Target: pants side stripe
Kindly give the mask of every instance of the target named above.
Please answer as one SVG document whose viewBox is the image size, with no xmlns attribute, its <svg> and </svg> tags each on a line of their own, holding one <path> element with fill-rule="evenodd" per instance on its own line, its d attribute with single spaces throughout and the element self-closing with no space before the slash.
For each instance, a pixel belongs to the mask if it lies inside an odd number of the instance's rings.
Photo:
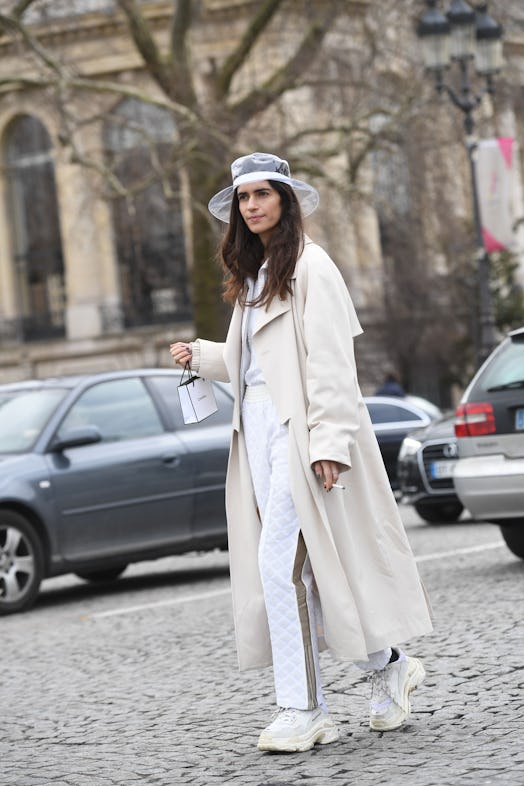
<svg viewBox="0 0 524 786">
<path fill-rule="evenodd" d="M 300 622 L 304 652 L 308 700 L 308 709 L 314 709 L 318 706 L 317 693 L 317 683 L 314 657 L 311 636 L 311 628 L 309 611 L 307 603 L 307 590 L 302 577 L 302 573 L 307 556 L 307 549 L 301 532 L 298 533 L 297 549 L 293 571 L 293 582 L 296 594 L 298 614 Z"/>
</svg>

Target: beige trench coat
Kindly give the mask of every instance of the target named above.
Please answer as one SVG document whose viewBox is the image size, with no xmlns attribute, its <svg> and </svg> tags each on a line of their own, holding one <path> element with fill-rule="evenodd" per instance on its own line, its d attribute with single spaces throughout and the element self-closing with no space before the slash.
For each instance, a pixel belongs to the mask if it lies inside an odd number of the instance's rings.
<svg viewBox="0 0 524 786">
<path fill-rule="evenodd" d="M 335 658 L 350 661 L 367 658 L 367 654 L 427 633 L 432 629 L 427 601 L 391 489 L 366 407 L 358 387 L 352 337 L 362 332 L 346 287 L 338 269 L 322 249 L 307 238 L 292 279 L 293 296 L 283 301 L 276 297 L 268 308 L 259 310 L 253 336 L 254 350 L 282 424 L 288 423 L 290 485 L 313 570 L 322 610 L 323 629 L 318 631 L 320 648 L 329 647 Z M 270 639 L 257 560 L 260 525 L 248 464 L 240 414 L 241 394 L 241 307 L 236 304 L 225 344 L 198 339 L 194 354 L 194 367 L 201 376 L 231 383 L 235 397 L 232 439 L 226 486 L 226 500 L 234 619 L 239 665 L 242 670 L 271 665 Z M 310 467 L 319 459 L 338 461 L 346 468 L 339 481 L 346 487 L 326 492 Z"/>
</svg>

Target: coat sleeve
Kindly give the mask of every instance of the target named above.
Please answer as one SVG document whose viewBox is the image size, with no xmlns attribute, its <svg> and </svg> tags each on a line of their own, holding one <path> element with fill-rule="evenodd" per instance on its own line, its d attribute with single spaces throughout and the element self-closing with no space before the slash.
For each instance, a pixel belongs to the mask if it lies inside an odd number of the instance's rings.
<svg viewBox="0 0 524 786">
<path fill-rule="evenodd" d="M 350 452 L 360 425 L 359 412 L 360 393 L 354 356 L 353 336 L 362 332 L 345 283 L 338 269 L 326 253 L 317 246 L 317 251 L 307 262 L 307 278 L 303 318 L 304 338 L 306 346 L 306 389 L 308 406 L 309 450 L 311 464 L 320 460 L 330 460 L 338 462 L 348 470 L 351 466 Z"/>
<path fill-rule="evenodd" d="M 220 342 L 215 342 L 202 339 L 197 339 L 193 344 L 193 355 L 191 363 L 191 368 L 199 375 L 206 378 L 223 382 L 230 382 L 229 375 L 223 357 L 225 344 Z"/>
</svg>

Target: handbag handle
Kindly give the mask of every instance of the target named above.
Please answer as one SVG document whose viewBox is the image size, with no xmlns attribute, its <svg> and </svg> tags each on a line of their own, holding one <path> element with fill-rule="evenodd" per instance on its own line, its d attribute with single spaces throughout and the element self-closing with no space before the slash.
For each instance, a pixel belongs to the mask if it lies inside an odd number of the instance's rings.
<svg viewBox="0 0 524 786">
<path fill-rule="evenodd" d="M 192 370 L 188 360 L 185 365 L 180 379 L 179 386 L 186 385 L 193 382 L 200 377 L 197 375 L 192 375 Z M 184 382 L 184 377 L 187 373 L 188 377 Z"/>
</svg>

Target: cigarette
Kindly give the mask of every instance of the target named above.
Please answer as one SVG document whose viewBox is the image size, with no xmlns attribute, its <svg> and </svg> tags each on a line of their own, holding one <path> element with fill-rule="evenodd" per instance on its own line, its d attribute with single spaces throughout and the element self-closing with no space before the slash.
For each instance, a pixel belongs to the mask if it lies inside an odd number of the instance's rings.
<svg viewBox="0 0 524 786">
<path fill-rule="evenodd" d="M 341 489 L 345 489 L 345 486 L 341 484 L 337 483 L 334 483 L 333 482 L 332 487 Z"/>
</svg>

